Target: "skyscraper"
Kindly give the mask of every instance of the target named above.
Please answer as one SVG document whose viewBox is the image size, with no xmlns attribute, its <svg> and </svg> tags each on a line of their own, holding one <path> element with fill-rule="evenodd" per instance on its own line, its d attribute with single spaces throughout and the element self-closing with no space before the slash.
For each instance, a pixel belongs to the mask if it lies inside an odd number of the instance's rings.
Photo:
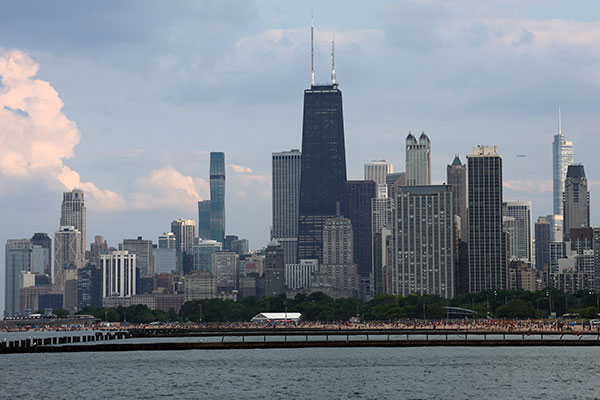
<svg viewBox="0 0 600 400">
<path fill-rule="evenodd" d="M 276 239 L 272 239 L 268 245 L 265 252 L 265 259 L 263 280 L 264 282 L 264 296 L 278 296 L 285 293 L 285 274 L 284 251 L 282 247 Z"/>
<path fill-rule="evenodd" d="M 387 196 L 387 175 L 393 173 L 393 165 L 385 160 L 376 160 L 364 165 L 364 181 L 374 181 L 377 185 L 377 197 L 382 198 Z"/>
<path fill-rule="evenodd" d="M 209 240 L 211 237 L 211 200 L 198 201 L 198 237 L 205 240 Z"/>
<path fill-rule="evenodd" d="M 352 225 L 354 249 L 354 262 L 357 264 L 358 272 L 362 279 L 368 278 L 372 270 L 372 210 L 371 205 L 372 199 L 377 199 L 377 190 L 378 186 L 375 181 L 368 180 L 363 181 L 348 181 L 347 185 L 348 189 L 349 215 Z"/>
<path fill-rule="evenodd" d="M 130 297 L 136 294 L 136 258 L 135 254 L 129 254 L 128 251 L 114 251 L 107 255 L 101 255 L 102 281 L 102 294 L 103 298 L 110 297 Z"/>
<path fill-rule="evenodd" d="M 473 149 L 473 154 L 467 156 L 468 164 L 469 245 L 469 292 L 477 292 L 492 289 L 502 289 L 506 287 L 506 249 L 502 217 L 502 159 L 497 150 L 497 146 L 478 146 Z"/>
<path fill-rule="evenodd" d="M 77 275 L 77 270 L 83 266 L 83 259 L 81 251 L 81 233 L 72 226 L 61 226 L 54 236 L 54 260 L 53 283 L 63 289 L 65 281 L 75 279 Z"/>
<path fill-rule="evenodd" d="M 430 140 L 426 134 L 423 131 L 418 140 L 416 137 L 409 133 L 406 139 L 406 182 L 408 186 L 417 185 L 431 185 L 431 157 L 430 159 L 431 144 Z"/>
<path fill-rule="evenodd" d="M 579 164 L 568 165 L 565 183 L 564 198 L 564 236 L 567 241 L 570 236 L 570 230 L 573 228 L 590 227 L 590 195 L 588 189 L 587 179 L 585 173 L 583 165 Z"/>
<path fill-rule="evenodd" d="M 210 239 L 222 242 L 225 236 L 225 160 L 223 152 L 210 152 L 210 195 L 211 196 L 210 205 L 211 236 Z"/>
<path fill-rule="evenodd" d="M 298 207 L 300 186 L 301 164 L 301 152 L 295 148 L 289 151 L 272 153 L 272 223 L 273 235 L 282 246 L 284 250 L 284 259 L 286 264 L 296 264 L 298 232 Z"/>
<path fill-rule="evenodd" d="M 60 226 L 72 226 L 79 231 L 81 236 L 80 247 L 80 251 L 82 259 L 85 258 L 86 244 L 86 209 L 84 201 L 84 194 L 83 190 L 78 189 L 74 189 L 70 192 L 63 192 L 63 200 L 61 210 Z"/>
<path fill-rule="evenodd" d="M 552 149 L 553 149 L 553 195 L 554 215 L 563 215 L 563 193 L 565 189 L 565 182 L 568 166 L 573 164 L 573 145 L 571 141 L 566 141 L 565 137 L 562 132 L 560 111 L 559 107 L 558 116 L 558 132 L 554 137 Z"/>
<path fill-rule="evenodd" d="M 19 290 L 22 286 L 22 273 L 31 272 L 32 256 L 32 245 L 30 239 L 18 239 L 14 240 L 7 240 L 5 247 L 5 316 L 13 316 L 20 311 L 19 302 Z"/>
<path fill-rule="evenodd" d="M 503 203 L 503 216 L 508 217 L 514 217 L 516 224 L 515 224 L 517 231 L 515 240 L 516 248 L 510 252 L 514 254 L 516 260 L 532 263 L 532 205 L 531 201 L 508 201 Z"/>
<path fill-rule="evenodd" d="M 458 155 L 456 155 L 451 165 L 447 165 L 447 183 L 452 187 L 454 206 L 454 213 L 461 218 L 460 231 L 460 238 L 464 241 L 466 241 L 468 234 L 468 224 L 466 200 L 467 195 L 466 190 L 467 183 L 466 172 L 466 166 L 461 163 Z"/>
<path fill-rule="evenodd" d="M 193 268 L 193 248 L 196 229 L 196 225 L 195 221 L 187 219 L 178 219 L 171 222 L 171 232 L 175 235 L 177 254 L 177 268 L 185 273 L 189 273 Z"/>
<path fill-rule="evenodd" d="M 313 85 L 304 92 L 304 105 L 299 209 L 298 236 L 298 259 L 318 259 L 321 263 L 323 255 L 323 228 L 325 221 L 336 216 L 336 208 L 339 208 L 341 215 L 348 216 L 348 201 L 346 187 L 346 168 L 342 100 L 342 93 L 334 81 L 333 84 Z"/>
<path fill-rule="evenodd" d="M 47 233 L 35 233 L 31 239 L 31 243 L 34 247 L 33 272 L 47 274 L 51 277 L 52 259 L 52 251 L 51 240 Z M 41 262 L 40 268 L 38 270 L 35 265 Z M 34 253 L 39 253 L 40 259 L 36 260 L 37 256 L 38 255 Z"/>
<path fill-rule="evenodd" d="M 428 185 L 424 186 L 400 186 L 392 191 L 392 200 L 395 206 L 393 226 L 393 236 L 396 260 L 392 273 L 392 293 L 406 296 L 413 293 L 424 295 L 438 295 L 445 298 L 453 298 L 455 293 L 455 241 L 454 212 L 453 208 L 452 187 L 445 185 Z"/>
<path fill-rule="evenodd" d="M 551 226 L 545 217 L 539 217 L 535 225 L 535 261 L 536 269 L 540 270 L 544 270 L 545 266 L 549 268 L 550 262 L 550 253 L 551 231 Z"/>
<path fill-rule="evenodd" d="M 136 254 L 136 267 L 139 269 L 141 277 L 152 277 L 155 275 L 154 268 L 154 256 L 152 240 L 144 240 L 140 235 L 135 239 L 124 239 L 120 250 L 125 250 L 132 254 Z"/>
</svg>

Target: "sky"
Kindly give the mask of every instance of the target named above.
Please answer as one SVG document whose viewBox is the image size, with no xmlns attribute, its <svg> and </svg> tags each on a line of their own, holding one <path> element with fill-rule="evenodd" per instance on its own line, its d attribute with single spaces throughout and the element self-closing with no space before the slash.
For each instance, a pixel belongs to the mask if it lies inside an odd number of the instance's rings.
<svg viewBox="0 0 600 400">
<path fill-rule="evenodd" d="M 124 239 L 141 236 L 155 240 L 177 218 L 197 219 L 197 201 L 208 198 L 209 152 L 226 152 L 226 233 L 249 239 L 251 249 L 267 245 L 271 220 L 271 153 L 301 147 L 303 90 L 310 85 L 310 20 L 314 14 L 316 81 L 330 81 L 331 42 L 335 33 L 336 78 L 343 93 L 348 179 L 363 179 L 363 164 L 377 158 L 393 162 L 396 171 L 404 170 L 404 141 L 407 134 L 425 131 L 432 141 L 432 183 L 445 182 L 446 167 L 458 153 L 463 163 L 474 145 L 497 145 L 503 158 L 504 200 L 532 200 L 534 217 L 552 212 L 551 143 L 557 131 L 557 107 L 562 109 L 562 131 L 574 144 L 574 161 L 583 163 L 590 183 L 593 225 L 600 222 L 593 206 L 600 181 L 597 132 L 600 120 L 600 28 L 598 1 L 488 0 L 442 0 L 297 2 L 237 0 L 227 1 L 16 1 L 0 0 L 0 240 L 31 237 L 35 231 L 52 234 L 58 229 L 62 192 L 77 187 L 86 191 L 88 241 L 101 234 L 114 246 Z M 0 263 L 4 264 L 4 246 L 0 247 Z M 0 274 L 0 293 L 4 287 L 4 274 Z"/>
</svg>

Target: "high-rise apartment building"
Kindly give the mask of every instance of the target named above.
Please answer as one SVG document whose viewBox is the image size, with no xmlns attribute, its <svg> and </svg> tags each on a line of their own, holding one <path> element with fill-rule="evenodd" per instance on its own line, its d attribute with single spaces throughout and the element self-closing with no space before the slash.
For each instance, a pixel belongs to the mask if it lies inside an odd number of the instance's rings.
<svg viewBox="0 0 600 400">
<path fill-rule="evenodd" d="M 61 208 L 60 226 L 72 226 L 79 231 L 81 236 L 80 244 L 80 253 L 82 258 L 85 258 L 86 244 L 86 209 L 84 201 L 84 192 L 79 189 L 74 189 L 70 192 L 64 192 Z"/>
<path fill-rule="evenodd" d="M 467 242 L 468 230 L 467 205 L 467 188 L 466 165 L 462 164 L 458 155 L 456 155 L 451 165 L 447 165 L 447 184 L 451 185 L 453 194 L 454 208 L 455 215 L 461 218 L 460 229 L 460 239 Z"/>
<path fill-rule="evenodd" d="M 132 254 L 136 254 L 136 266 L 139 270 L 141 277 L 153 277 L 155 273 L 154 270 L 154 261 L 153 244 L 152 240 L 144 240 L 140 235 L 135 239 L 124 239 L 120 250 L 125 250 Z"/>
<path fill-rule="evenodd" d="M 377 185 L 377 198 L 383 198 L 387 197 L 387 176 L 393 172 L 393 165 L 385 160 L 376 160 L 364 165 L 364 181 L 374 181 Z"/>
<path fill-rule="evenodd" d="M 102 283 L 102 294 L 103 298 L 110 297 L 130 297 L 137 294 L 136 287 L 136 254 L 131 254 L 127 251 L 114 251 L 107 255 L 101 255 Z"/>
<path fill-rule="evenodd" d="M 171 222 L 171 232 L 175 235 L 178 262 L 177 266 L 180 271 L 187 273 L 191 271 L 193 267 L 193 248 L 196 229 L 196 225 L 195 221 L 187 219 L 178 219 Z"/>
<path fill-rule="evenodd" d="M 515 218 L 516 231 L 514 235 L 515 248 L 510 250 L 516 260 L 523 261 L 529 263 L 533 263 L 532 256 L 532 205 L 531 201 L 508 201 L 503 203 L 503 216 Z"/>
<path fill-rule="evenodd" d="M 392 272 L 392 293 L 405 296 L 414 293 L 422 295 L 438 295 L 445 298 L 452 298 L 455 294 L 455 266 L 456 256 L 455 251 L 456 239 L 455 235 L 453 191 L 450 185 L 428 185 L 426 186 L 401 186 L 392 191 L 395 208 L 393 226 L 393 236 L 396 262 Z"/>
<path fill-rule="evenodd" d="M 286 264 L 295 264 L 297 255 L 298 227 L 298 209 L 300 185 L 301 167 L 301 152 L 295 148 L 289 151 L 272 153 L 272 231 L 273 235 L 282 246 L 284 250 L 284 259 Z"/>
<path fill-rule="evenodd" d="M 467 156 L 468 164 L 468 181 L 469 257 L 469 292 L 477 292 L 492 289 L 502 289 L 506 287 L 506 245 L 503 231 L 502 210 L 503 195 L 502 188 L 502 159 L 497 150 L 497 146 L 478 146 L 473 149 L 473 153 Z"/>
<path fill-rule="evenodd" d="M 5 316 L 13 316 L 20 312 L 19 301 L 19 289 L 23 287 L 22 274 L 31 271 L 32 265 L 32 252 L 33 246 L 30 239 L 11 239 L 6 241 L 5 250 Z"/>
<path fill-rule="evenodd" d="M 573 143 L 570 141 L 566 141 L 565 137 L 562 132 L 560 111 L 559 107 L 558 122 L 558 132 L 554 137 L 553 146 L 552 144 L 553 154 L 553 205 L 555 215 L 563 215 L 563 193 L 565 189 L 565 182 L 568 166 L 573 164 Z"/>
<path fill-rule="evenodd" d="M 563 211 L 564 209 L 564 237 L 566 241 L 570 236 L 570 230 L 574 228 L 590 227 L 590 195 L 588 189 L 588 184 L 583 165 L 579 164 L 568 165 L 565 183 Z"/>
<path fill-rule="evenodd" d="M 298 231 L 298 259 L 317 259 L 322 262 L 323 254 L 323 228 L 325 221 L 336 216 L 336 209 L 340 210 L 341 215 L 348 216 L 348 203 L 346 187 L 346 167 L 342 102 L 342 94 L 336 82 L 331 84 L 313 85 L 304 92 L 304 104 L 300 187 Z"/>
<path fill-rule="evenodd" d="M 210 239 L 222 242 L 225 236 L 225 157 L 223 152 L 210 152 L 210 208 L 211 230 L 211 235 Z"/>
<path fill-rule="evenodd" d="M 423 132 L 418 139 L 410 133 L 408 135 L 406 139 L 406 184 L 410 186 L 415 185 L 431 185 L 431 160 L 430 156 L 431 148 L 431 142 L 427 135 Z"/>
<path fill-rule="evenodd" d="M 83 266 L 83 259 L 81 251 L 81 233 L 72 226 L 61 226 L 54 236 L 54 260 L 53 283 L 63 289 L 65 281 L 75 279 L 77 274 L 77 270 Z"/>
</svg>

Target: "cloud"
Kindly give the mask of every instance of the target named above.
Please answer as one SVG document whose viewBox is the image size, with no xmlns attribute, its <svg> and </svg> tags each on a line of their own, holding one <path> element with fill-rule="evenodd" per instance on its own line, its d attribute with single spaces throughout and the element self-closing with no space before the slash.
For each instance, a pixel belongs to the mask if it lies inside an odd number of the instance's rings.
<svg viewBox="0 0 600 400">
<path fill-rule="evenodd" d="M 64 161 L 74 156 L 74 148 L 80 142 L 81 134 L 74 122 L 68 119 L 62 111 L 64 104 L 52 86 L 47 82 L 34 78 L 40 66 L 26 53 L 19 50 L 0 50 L 0 75 L 1 79 L 0 96 L 0 180 L 17 177 L 26 178 L 42 177 L 50 187 L 60 182 L 65 190 L 81 188 L 89 192 L 92 208 L 102 211 L 112 210 L 125 207 L 125 202 L 120 195 L 109 190 L 99 188 L 91 182 L 82 182 L 78 173 L 64 165 Z"/>
<path fill-rule="evenodd" d="M 134 192 L 132 195 L 132 205 L 135 209 L 144 210 L 162 208 L 169 208 L 184 209 L 195 208 L 198 201 L 202 200 L 208 197 L 208 183 L 202 179 L 184 175 L 172 166 L 168 165 L 152 171 L 149 175 L 137 178 L 134 183 Z"/>
<path fill-rule="evenodd" d="M 551 192 L 553 189 L 553 183 L 551 179 L 543 180 L 539 180 L 532 179 L 528 180 L 504 180 L 503 183 L 504 188 L 512 190 L 518 192 L 528 193 L 532 193 Z"/>
<path fill-rule="evenodd" d="M 231 167 L 234 172 L 239 173 L 251 173 L 253 172 L 251 168 L 233 164 L 228 165 Z"/>
</svg>

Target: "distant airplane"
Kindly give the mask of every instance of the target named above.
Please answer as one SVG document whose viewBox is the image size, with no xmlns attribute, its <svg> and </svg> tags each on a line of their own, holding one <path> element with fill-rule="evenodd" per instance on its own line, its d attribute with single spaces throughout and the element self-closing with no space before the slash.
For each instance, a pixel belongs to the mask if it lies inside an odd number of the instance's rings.
<svg viewBox="0 0 600 400">
<path fill-rule="evenodd" d="M 527 155 L 525 154 L 517 154 L 516 157 L 521 158 L 527 157 Z"/>
</svg>

